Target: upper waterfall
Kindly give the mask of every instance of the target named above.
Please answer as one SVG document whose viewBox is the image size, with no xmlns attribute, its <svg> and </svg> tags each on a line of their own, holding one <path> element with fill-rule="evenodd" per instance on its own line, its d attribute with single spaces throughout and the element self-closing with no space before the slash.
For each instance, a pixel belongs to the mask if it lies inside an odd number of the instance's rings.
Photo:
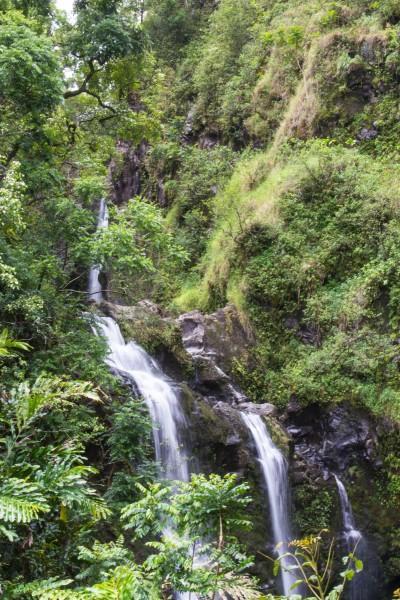
<svg viewBox="0 0 400 600">
<path fill-rule="evenodd" d="M 89 300 L 99 304 L 103 299 L 103 290 L 100 281 L 101 265 L 96 265 L 91 268 L 89 273 L 88 290 Z M 109 224 L 109 215 L 106 201 L 103 197 L 100 201 L 98 213 L 97 229 L 107 228 Z"/>
</svg>

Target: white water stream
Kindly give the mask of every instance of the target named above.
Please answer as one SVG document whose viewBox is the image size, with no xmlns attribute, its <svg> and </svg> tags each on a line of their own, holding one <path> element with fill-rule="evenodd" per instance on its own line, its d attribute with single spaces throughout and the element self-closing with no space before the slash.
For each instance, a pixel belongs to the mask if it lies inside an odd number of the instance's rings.
<svg viewBox="0 0 400 600">
<path fill-rule="evenodd" d="M 160 479 L 182 481 L 189 481 L 190 473 L 188 462 L 188 453 L 180 434 L 187 426 L 186 419 L 180 403 L 179 398 L 170 381 L 164 374 L 154 359 L 147 354 L 144 349 L 132 341 L 126 343 L 118 325 L 111 317 L 96 316 L 94 331 L 97 335 L 101 335 L 106 339 L 109 351 L 105 362 L 122 378 L 127 378 L 133 382 L 139 395 L 143 398 L 148 408 L 152 423 L 152 429 L 156 458 L 158 465 Z M 95 266 L 90 270 L 88 289 L 90 299 L 97 303 L 101 303 L 103 299 L 103 293 L 99 278 L 101 270 L 101 266 Z M 102 200 L 99 207 L 98 228 L 108 227 L 108 212 L 106 202 Z M 188 593 L 175 593 L 176 600 L 197 600 L 197 595 Z M 174 535 L 171 531 L 167 530 L 165 535 Z"/>
<path fill-rule="evenodd" d="M 188 456 L 179 435 L 179 428 L 187 427 L 186 420 L 176 393 L 168 380 L 162 372 L 157 364 L 141 347 L 133 342 L 125 343 L 118 325 L 112 318 L 98 316 L 95 321 L 101 334 L 107 341 L 110 352 L 106 360 L 107 364 L 121 375 L 129 378 L 134 382 L 139 394 L 146 403 L 151 417 L 156 459 L 159 465 L 161 479 L 188 481 L 189 477 Z"/>
<path fill-rule="evenodd" d="M 357 558 L 363 561 L 364 565 L 363 571 L 355 576 L 348 586 L 348 598 L 351 600 L 367 600 L 374 597 L 374 585 L 372 581 L 368 581 L 368 575 L 366 570 L 368 567 L 368 559 L 367 544 L 362 534 L 356 527 L 355 521 L 350 501 L 344 485 L 338 477 L 334 474 L 338 490 L 342 514 L 343 526 L 343 535 L 346 546 L 347 553 L 354 553 Z"/>
<path fill-rule="evenodd" d="M 99 304 L 103 299 L 102 287 L 99 279 L 101 271 L 101 265 L 96 265 L 91 268 L 89 273 L 88 290 L 89 300 Z M 97 229 L 107 228 L 109 223 L 109 218 L 107 206 L 105 199 L 101 199 L 100 202 L 99 208 L 97 225 Z"/>
<path fill-rule="evenodd" d="M 287 463 L 283 455 L 273 443 L 263 419 L 259 415 L 252 413 L 241 413 L 243 419 L 253 438 L 269 502 L 271 520 L 274 543 L 276 547 L 279 543 L 278 554 L 283 555 L 288 549 L 288 543 L 292 538 L 290 530 L 288 494 L 288 482 Z M 293 565 L 289 557 L 281 559 L 281 574 L 283 593 L 287 596 L 298 593 L 296 589 L 290 590 L 296 579 L 295 572 L 287 570 Z"/>
<path fill-rule="evenodd" d="M 362 539 L 362 535 L 360 531 L 356 529 L 355 522 L 350 502 L 344 485 L 340 479 L 335 474 L 335 478 L 338 490 L 342 512 L 343 526 L 343 532 L 348 550 L 349 552 L 353 552 Z"/>
</svg>

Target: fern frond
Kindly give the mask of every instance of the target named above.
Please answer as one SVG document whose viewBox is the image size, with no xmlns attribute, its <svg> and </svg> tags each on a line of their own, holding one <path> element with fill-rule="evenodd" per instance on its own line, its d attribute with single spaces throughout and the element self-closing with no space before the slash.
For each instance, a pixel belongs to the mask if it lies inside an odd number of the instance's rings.
<svg viewBox="0 0 400 600">
<path fill-rule="evenodd" d="M 14 530 L 9 529 L 3 525 L 0 524 L 0 537 L 4 537 L 10 542 L 15 542 L 18 538 L 18 536 Z"/>
<path fill-rule="evenodd" d="M 49 377 L 41 374 L 31 386 L 27 381 L 22 383 L 11 392 L 11 400 L 15 408 L 15 413 L 19 432 L 33 421 L 42 411 L 57 407 L 69 407 L 81 398 L 97 402 L 101 402 L 99 395 L 93 388 L 92 384 L 88 382 L 76 381 L 68 381 L 58 377 Z"/>
<path fill-rule="evenodd" d="M 87 590 L 93 595 L 89 598 L 95 598 L 99 600 L 121 600 L 121 598 L 131 598 L 137 600 L 161 600 L 162 597 L 157 585 L 153 582 L 146 578 L 137 566 L 132 563 L 127 566 L 123 566 L 117 567 L 113 573 L 112 577 L 104 582 L 97 584 Z"/>
<path fill-rule="evenodd" d="M 4 481 L 0 487 L 0 519 L 6 522 L 13 523 L 27 523 L 39 517 L 41 513 L 49 512 L 50 508 L 37 486 L 24 480 L 16 478 L 10 478 Z"/>
<path fill-rule="evenodd" d="M 3 329 L 0 335 L 0 358 L 5 357 L 9 357 L 14 355 L 14 350 L 23 351 L 28 351 L 32 347 L 27 343 L 16 340 L 9 335 L 8 329 Z"/>
<path fill-rule="evenodd" d="M 244 575 L 240 576 L 236 575 L 233 573 L 228 573 L 224 575 L 223 581 L 221 586 L 223 589 L 219 590 L 219 595 L 222 600 L 261 600 L 266 597 L 259 591 L 256 588 L 255 582 L 249 577 Z"/>
<path fill-rule="evenodd" d="M 70 585 L 73 581 L 69 579 L 61 580 L 57 578 L 51 578 L 46 580 L 39 580 L 28 583 L 13 585 L 11 588 L 7 589 L 7 597 L 9 597 L 17 600 L 20 598 L 30 596 L 28 597 L 40 598 L 43 594 L 50 593 L 52 600 L 55 600 L 55 596 L 60 592 L 63 593 L 63 590 L 59 589 Z"/>
<path fill-rule="evenodd" d="M 33 598 L 38 598 L 38 600 L 92 600 L 94 595 L 90 596 L 88 592 L 84 591 L 66 590 L 51 590 L 47 591 L 40 591 L 32 593 Z"/>
<path fill-rule="evenodd" d="M 87 498 L 80 503 L 79 502 L 80 507 L 84 509 L 91 514 L 94 519 L 97 520 L 105 519 L 110 516 L 112 512 L 106 505 L 104 501 L 100 498 L 96 499 Z"/>
</svg>

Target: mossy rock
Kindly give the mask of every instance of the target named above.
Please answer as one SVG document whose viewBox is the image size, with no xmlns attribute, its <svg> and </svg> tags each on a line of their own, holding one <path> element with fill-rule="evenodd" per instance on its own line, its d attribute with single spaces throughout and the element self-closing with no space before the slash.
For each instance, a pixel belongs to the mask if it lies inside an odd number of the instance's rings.
<svg viewBox="0 0 400 600">
<path fill-rule="evenodd" d="M 126 340 L 133 340 L 153 356 L 161 360 L 164 366 L 174 374 L 180 370 L 183 378 L 189 378 L 193 376 L 194 370 L 191 359 L 183 347 L 180 329 L 174 320 L 164 316 L 156 305 L 150 302 L 145 301 L 131 307 L 104 303 L 105 308 L 117 321 Z"/>
</svg>

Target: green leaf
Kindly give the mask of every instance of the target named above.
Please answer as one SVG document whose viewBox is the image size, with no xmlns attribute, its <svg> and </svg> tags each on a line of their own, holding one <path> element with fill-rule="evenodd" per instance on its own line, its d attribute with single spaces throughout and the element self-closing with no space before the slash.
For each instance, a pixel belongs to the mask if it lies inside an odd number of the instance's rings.
<svg viewBox="0 0 400 600">
<path fill-rule="evenodd" d="M 275 560 L 273 566 L 273 575 L 276 577 L 280 571 L 281 565 L 279 560 Z"/>
<path fill-rule="evenodd" d="M 354 561 L 356 572 L 358 573 L 362 571 L 364 566 L 362 560 L 356 558 Z"/>
</svg>

